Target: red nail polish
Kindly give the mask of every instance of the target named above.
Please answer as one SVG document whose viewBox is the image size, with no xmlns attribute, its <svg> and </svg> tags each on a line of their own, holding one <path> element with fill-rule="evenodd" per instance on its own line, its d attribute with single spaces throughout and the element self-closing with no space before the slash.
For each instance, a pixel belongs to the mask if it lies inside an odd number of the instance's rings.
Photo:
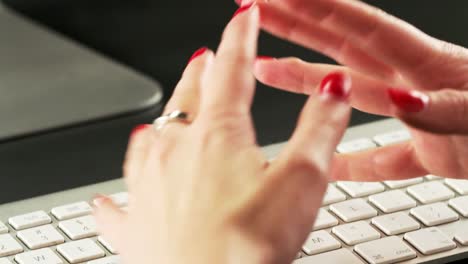
<svg viewBox="0 0 468 264">
<path fill-rule="evenodd" d="M 252 3 L 254 2 L 243 5 L 234 13 L 233 18 L 242 13 L 248 10 L 252 7 L 254 3 Z"/>
<path fill-rule="evenodd" d="M 205 53 L 208 49 L 207 47 L 203 47 L 194 52 L 190 59 L 188 63 L 192 62 L 195 59 L 199 57 Z"/>
<path fill-rule="evenodd" d="M 351 90 L 351 79 L 346 75 L 342 73 L 337 72 L 327 75 L 322 81 L 320 87 L 320 92 L 323 96 L 325 94 L 330 95 L 339 99 L 345 100 L 349 97 Z"/>
<path fill-rule="evenodd" d="M 275 58 L 274 57 L 266 56 L 257 56 L 257 58 L 255 59 L 260 60 L 275 60 Z"/>
<path fill-rule="evenodd" d="M 141 124 L 143 125 L 139 125 L 134 128 L 131 133 L 131 137 L 139 133 L 139 132 L 144 130 L 148 128 L 149 127 L 151 126 L 147 124 Z"/>
<path fill-rule="evenodd" d="M 388 94 L 393 103 L 401 110 L 405 112 L 410 112 L 414 113 L 423 111 L 426 107 L 429 102 L 429 97 L 423 93 L 413 90 L 411 91 L 402 89 L 390 88 L 388 90 Z"/>
</svg>

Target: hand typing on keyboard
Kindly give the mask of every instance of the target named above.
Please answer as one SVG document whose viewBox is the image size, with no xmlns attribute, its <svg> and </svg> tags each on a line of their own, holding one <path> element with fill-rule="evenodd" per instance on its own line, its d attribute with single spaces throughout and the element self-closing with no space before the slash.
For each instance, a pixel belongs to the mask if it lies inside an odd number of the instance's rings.
<svg viewBox="0 0 468 264">
<path fill-rule="evenodd" d="M 348 72 L 353 78 L 353 94 L 351 98 L 351 104 L 360 110 L 374 114 L 397 117 L 407 124 L 413 137 L 413 141 L 393 145 L 352 155 L 337 155 L 332 177 L 337 180 L 371 181 L 410 178 L 428 174 L 432 174 L 454 178 L 468 178 L 468 70 L 468 49 L 439 40 L 425 34 L 409 24 L 383 12 L 360 1 L 348 0 L 295 0 L 273 1 L 259 0 L 257 4 L 262 14 L 262 27 L 271 33 L 322 53 L 343 64 L 343 66 L 309 63 L 296 58 L 270 59 L 258 60 L 255 67 L 255 74 L 257 79 L 268 85 L 294 92 L 308 94 L 312 93 L 311 84 L 318 83 L 327 72 L 338 70 Z M 244 0 L 243 4 L 252 1 Z"/>
<path fill-rule="evenodd" d="M 228 25 L 216 55 L 208 49 L 199 50 L 191 60 L 166 109 L 166 113 L 179 109 L 189 112 L 190 123 L 172 122 L 157 130 L 152 126 L 140 126 L 132 134 L 124 168 L 125 177 L 129 192 L 128 211 L 122 211 L 110 198 L 100 197 L 96 203 L 95 215 L 98 229 L 122 257 L 125 263 L 153 264 L 158 263 L 174 264 L 245 263 L 289 263 L 293 261 L 312 227 L 328 184 L 328 173 L 333 154 L 346 128 L 351 110 L 347 99 L 350 93 L 350 78 L 338 72 L 328 75 L 304 107 L 296 129 L 288 145 L 274 161 L 268 161 L 255 142 L 255 134 L 250 114 L 255 82 L 252 72 L 256 56 L 257 39 L 259 31 L 259 10 L 255 5 L 241 9 Z M 91 252 L 96 251 L 86 243 L 63 246 L 58 249 L 70 259 L 77 255 L 77 249 L 84 247 Z M 67 232 L 75 232 L 87 219 L 73 219 L 60 225 Z M 330 239 L 329 249 L 340 245 L 328 235 L 324 234 L 323 239 Z"/>
</svg>

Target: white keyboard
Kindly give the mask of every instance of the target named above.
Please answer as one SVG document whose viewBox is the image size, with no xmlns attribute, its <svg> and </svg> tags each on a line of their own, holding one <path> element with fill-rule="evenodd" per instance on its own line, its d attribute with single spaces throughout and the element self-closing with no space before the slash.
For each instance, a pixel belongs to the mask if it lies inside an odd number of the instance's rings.
<svg viewBox="0 0 468 264">
<path fill-rule="evenodd" d="M 468 181 L 444 179 L 433 175 L 429 175 L 414 179 L 371 183 L 349 182 L 338 182 L 330 184 L 314 227 L 297 258 L 294 264 L 308 264 L 325 263 L 329 264 L 398 263 L 446 263 L 459 259 L 468 258 Z M 116 264 L 120 263 L 118 252 L 97 233 L 95 221 L 91 215 L 91 204 L 90 197 L 97 193 L 112 194 L 111 198 L 121 207 L 126 207 L 128 202 L 128 194 L 124 192 L 122 180 L 118 180 L 4 205 L 0 205 L 0 264 L 63 264 L 67 263 Z M 386 120 L 349 129 L 342 144 L 336 150 L 343 153 L 349 153 L 397 143 L 408 140 L 410 136 L 396 120 Z M 278 144 L 263 148 L 268 157 L 273 158 L 284 144 Z"/>
</svg>

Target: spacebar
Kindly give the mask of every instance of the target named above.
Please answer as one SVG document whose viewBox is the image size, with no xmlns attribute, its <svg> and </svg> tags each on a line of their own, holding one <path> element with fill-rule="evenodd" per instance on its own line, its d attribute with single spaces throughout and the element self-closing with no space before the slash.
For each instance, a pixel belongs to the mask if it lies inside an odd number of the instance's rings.
<svg viewBox="0 0 468 264">
<path fill-rule="evenodd" d="M 305 257 L 297 260 L 292 263 L 295 264 L 315 264 L 319 263 L 336 264 L 344 264 L 342 263 L 351 264 L 363 264 L 363 262 L 357 257 L 348 250 L 346 249 L 341 249 L 317 255 Z"/>
</svg>

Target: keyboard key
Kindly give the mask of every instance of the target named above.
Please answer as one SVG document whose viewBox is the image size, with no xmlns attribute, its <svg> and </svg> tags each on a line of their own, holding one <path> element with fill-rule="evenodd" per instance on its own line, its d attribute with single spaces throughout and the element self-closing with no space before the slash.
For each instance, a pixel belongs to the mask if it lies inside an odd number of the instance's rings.
<svg viewBox="0 0 468 264">
<path fill-rule="evenodd" d="M 46 224 L 50 224 L 52 221 L 51 217 L 45 212 L 43 211 L 38 211 L 30 213 L 13 217 L 9 219 L 9 222 L 11 226 L 17 230 L 21 230 L 24 229 L 38 226 Z"/>
<path fill-rule="evenodd" d="M 6 258 L 0 258 L 0 264 L 14 264 Z"/>
<path fill-rule="evenodd" d="M 463 195 L 467 195 L 468 193 L 468 180 L 460 180 L 450 179 L 446 179 L 445 182 L 446 186 L 447 185 L 457 192 L 458 194 Z"/>
<path fill-rule="evenodd" d="M 464 246 L 468 246 L 468 219 L 462 219 L 462 220 L 438 227 L 441 231 L 449 237 L 454 239 Z"/>
<path fill-rule="evenodd" d="M 363 264 L 363 262 L 357 257 L 348 250 L 346 249 L 341 249 L 312 256 L 305 257 L 300 259 L 293 262 L 293 264 L 319 264 L 323 263 L 330 264 Z"/>
<path fill-rule="evenodd" d="M 427 182 L 409 187 L 407 190 L 409 194 L 416 198 L 420 203 L 426 204 L 438 202 L 447 200 L 454 197 L 455 193 L 453 192 L 447 187 L 437 180 L 436 182 Z"/>
<path fill-rule="evenodd" d="M 129 195 L 128 197 L 128 192 L 121 192 L 115 194 L 109 195 L 109 197 L 114 203 L 116 205 L 119 207 L 123 207 L 128 205 Z M 96 200 L 95 200 L 93 202 L 96 206 Z"/>
<path fill-rule="evenodd" d="M 94 260 L 86 263 L 89 264 L 121 264 L 121 260 L 119 256 L 112 256 L 104 258 L 96 260 Z"/>
<path fill-rule="evenodd" d="M 374 141 L 380 146 L 386 146 L 403 142 L 407 141 L 411 139 L 411 134 L 406 130 L 398 130 L 400 131 L 396 131 L 378 135 L 374 137 Z"/>
<path fill-rule="evenodd" d="M 25 244 L 31 249 L 37 249 L 64 243 L 65 241 L 64 237 L 51 225 L 45 225 L 47 226 L 42 226 L 21 231 L 17 232 L 17 237 Z"/>
<path fill-rule="evenodd" d="M 373 195 L 369 197 L 369 201 L 375 206 L 385 213 L 391 213 L 408 209 L 418 206 L 417 205 L 416 201 L 407 195 L 407 194 L 400 190 L 395 190 Z"/>
<path fill-rule="evenodd" d="M 415 178 L 406 180 L 390 181 L 384 181 L 384 184 L 388 186 L 389 188 L 394 189 L 404 188 L 409 186 L 417 184 L 422 183 L 424 179 L 421 177 L 417 178 Z"/>
<path fill-rule="evenodd" d="M 0 234 L 8 233 L 9 232 L 8 228 L 4 223 L 0 221 Z"/>
<path fill-rule="evenodd" d="M 330 210 L 344 221 L 347 222 L 352 222 L 367 219 L 376 216 L 378 212 L 363 199 L 352 199 L 354 200 L 349 200 L 335 204 L 331 205 Z"/>
<path fill-rule="evenodd" d="M 456 213 L 445 204 L 443 203 L 436 203 L 434 204 L 420 206 L 411 210 L 410 213 L 412 215 L 420 221 L 427 226 L 433 226 L 451 222 L 455 221 L 459 219 L 459 215 Z"/>
<path fill-rule="evenodd" d="M 442 180 L 443 178 L 443 177 L 432 175 L 428 175 L 424 177 L 427 181 L 429 181 Z"/>
<path fill-rule="evenodd" d="M 358 198 L 385 191 L 385 187 L 380 183 L 376 182 L 339 182 L 338 181 L 337 186 L 343 190 L 350 196 L 353 198 Z"/>
<path fill-rule="evenodd" d="M 449 201 L 449 205 L 453 208 L 464 217 L 468 217 L 468 196 L 464 196 L 462 197 L 458 197 L 453 199 Z"/>
<path fill-rule="evenodd" d="M 109 243 L 101 236 L 98 237 L 98 242 L 102 245 L 112 254 L 118 254 L 117 250 Z"/>
<path fill-rule="evenodd" d="M 67 220 L 60 222 L 58 226 L 70 239 L 75 240 L 92 237 L 97 235 L 97 228 L 95 220 L 93 216 L 85 216 L 79 218 Z"/>
<path fill-rule="evenodd" d="M 411 232 L 405 234 L 404 238 L 423 254 L 426 255 L 434 254 L 452 249 L 456 247 L 456 244 L 445 234 L 437 228 L 433 227 L 429 228 L 423 229 L 416 231 Z"/>
<path fill-rule="evenodd" d="M 91 214 L 92 210 L 91 206 L 86 202 L 78 202 L 72 204 L 56 207 L 51 210 L 51 213 L 59 220 L 65 220 L 90 214 Z"/>
<path fill-rule="evenodd" d="M 338 145 L 337 150 L 339 153 L 343 153 L 344 154 L 358 152 L 376 148 L 377 146 L 373 141 L 367 138 L 360 138 L 362 139 L 358 139 L 346 142 Z"/>
<path fill-rule="evenodd" d="M 23 248 L 22 247 L 11 235 L 7 234 L 3 235 L 0 235 L 0 257 L 4 257 L 13 255 L 19 253 L 23 252 Z"/>
<path fill-rule="evenodd" d="M 333 234 L 334 234 L 348 245 L 350 246 L 365 242 L 378 239 L 381 237 L 380 233 L 373 228 L 367 223 L 363 221 L 358 221 L 360 222 L 351 223 L 338 226 L 332 229 Z"/>
<path fill-rule="evenodd" d="M 377 240 L 368 242 L 355 246 L 355 251 L 362 257 L 367 261 L 372 264 L 379 264 L 394 263 L 412 259 L 417 257 L 416 252 L 412 249 L 405 243 L 399 238 L 395 236 L 391 236 Z"/>
<path fill-rule="evenodd" d="M 402 234 L 407 232 L 416 230 L 420 228 L 420 224 L 415 220 L 413 218 L 402 212 L 397 213 L 389 214 L 376 217 L 372 219 L 372 224 L 374 225 L 387 235 L 389 236 Z"/>
<path fill-rule="evenodd" d="M 330 184 L 329 184 L 323 200 L 323 205 L 328 205 L 334 203 L 340 202 L 346 200 L 346 195 L 344 194 L 335 187 L 334 185 Z"/>
<path fill-rule="evenodd" d="M 335 226 L 339 224 L 339 221 L 326 210 L 324 209 L 320 209 L 314 225 L 314 231 L 317 230 L 323 229 Z"/>
<path fill-rule="evenodd" d="M 26 252 L 15 256 L 15 261 L 19 264 L 64 264 L 64 262 L 49 248 L 45 248 L 43 249 L 42 249 Z"/>
<path fill-rule="evenodd" d="M 57 247 L 57 251 L 68 261 L 73 264 L 87 261 L 103 257 L 105 253 L 95 242 L 90 239 L 85 239 L 77 241 L 71 242 L 60 245 Z"/>
<path fill-rule="evenodd" d="M 308 255 L 320 254 L 321 253 L 341 248 L 341 243 L 338 241 L 332 236 L 327 232 L 322 230 L 323 231 L 320 231 L 312 232 L 307 239 L 304 245 L 303 246 L 303 251 Z"/>
</svg>

